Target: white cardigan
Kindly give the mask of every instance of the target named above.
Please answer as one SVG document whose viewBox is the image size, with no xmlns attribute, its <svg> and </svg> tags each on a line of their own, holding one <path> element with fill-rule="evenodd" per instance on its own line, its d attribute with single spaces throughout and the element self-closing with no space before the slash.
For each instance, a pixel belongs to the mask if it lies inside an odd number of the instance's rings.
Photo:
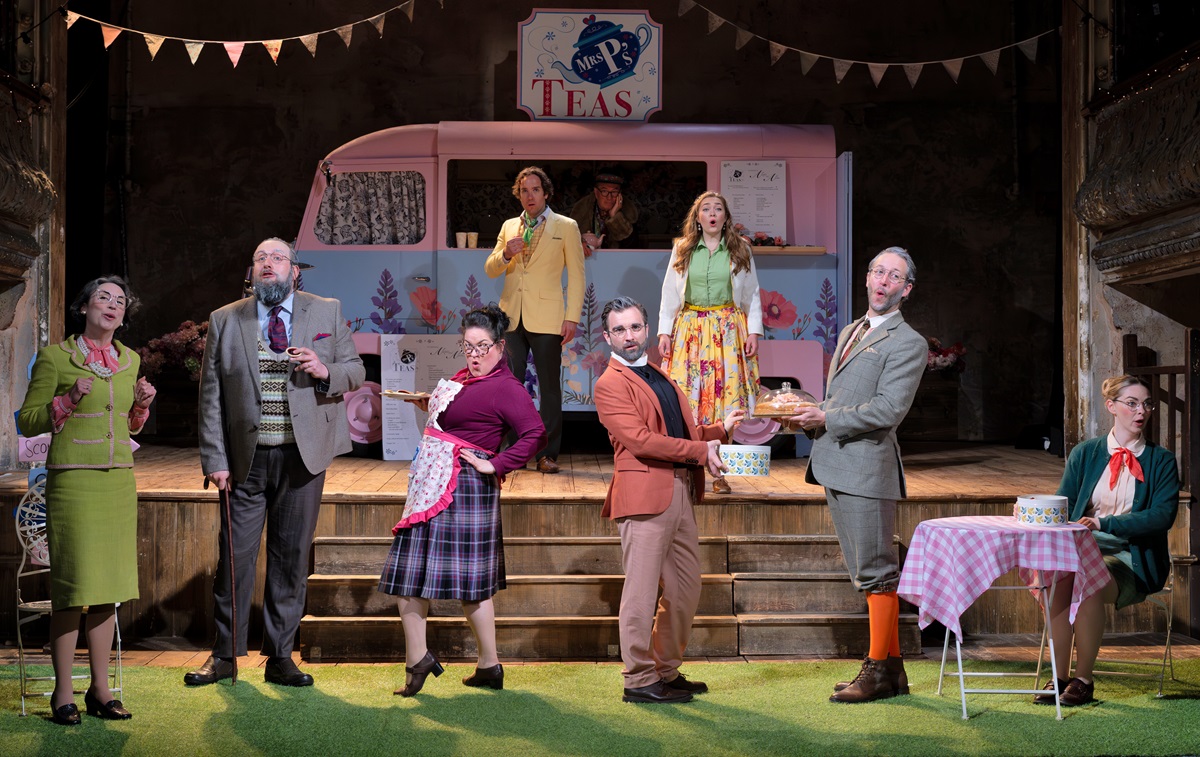
<svg viewBox="0 0 1200 757">
<path fill-rule="evenodd" d="M 759 287 L 754 261 L 752 256 L 749 270 L 733 274 L 731 261 L 731 277 L 734 304 L 743 312 L 747 320 L 747 328 L 749 333 L 763 336 L 762 314 Z M 671 335 L 674 330 L 675 320 L 682 309 L 687 280 L 686 276 L 680 275 L 673 266 L 678 250 L 673 248 L 662 286 L 658 334 Z"/>
</svg>

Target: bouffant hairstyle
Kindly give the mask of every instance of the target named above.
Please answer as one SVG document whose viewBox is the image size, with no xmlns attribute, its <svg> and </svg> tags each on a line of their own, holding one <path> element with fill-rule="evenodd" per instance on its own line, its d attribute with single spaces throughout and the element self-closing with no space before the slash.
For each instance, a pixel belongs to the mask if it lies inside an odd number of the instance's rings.
<svg viewBox="0 0 1200 757">
<path fill-rule="evenodd" d="M 493 303 L 486 306 L 470 311 L 463 316 L 461 326 L 464 333 L 469 328 L 479 328 L 488 332 L 489 336 L 494 343 L 502 340 L 510 324 L 510 317 L 497 305 Z"/>
<path fill-rule="evenodd" d="M 105 275 L 89 281 L 80 291 L 70 306 L 69 311 L 72 317 L 81 322 L 86 321 L 82 310 L 90 301 L 101 285 L 112 284 L 117 286 L 123 291 L 126 301 L 125 311 L 121 326 L 116 330 L 121 331 L 128 326 L 130 317 L 137 311 L 140 305 L 140 301 L 133 293 L 129 285 L 122 277 L 115 275 Z"/>
<path fill-rule="evenodd" d="M 1115 401 L 1125 389 L 1131 386 L 1139 385 L 1149 389 L 1149 387 L 1144 380 L 1139 377 L 1128 375 L 1120 375 L 1122 376 L 1111 377 L 1104 380 L 1101 386 L 1101 393 L 1104 399 Z"/>
</svg>

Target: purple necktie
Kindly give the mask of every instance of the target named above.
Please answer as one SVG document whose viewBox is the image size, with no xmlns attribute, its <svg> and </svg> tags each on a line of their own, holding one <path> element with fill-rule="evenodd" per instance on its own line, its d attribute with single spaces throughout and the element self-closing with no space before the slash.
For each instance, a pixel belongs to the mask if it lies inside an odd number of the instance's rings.
<svg viewBox="0 0 1200 757">
<path fill-rule="evenodd" d="M 282 320 L 278 315 L 282 310 L 282 306 L 276 306 L 271 309 L 268 324 L 268 333 L 270 349 L 277 354 L 286 351 L 288 344 L 286 329 Z"/>
</svg>

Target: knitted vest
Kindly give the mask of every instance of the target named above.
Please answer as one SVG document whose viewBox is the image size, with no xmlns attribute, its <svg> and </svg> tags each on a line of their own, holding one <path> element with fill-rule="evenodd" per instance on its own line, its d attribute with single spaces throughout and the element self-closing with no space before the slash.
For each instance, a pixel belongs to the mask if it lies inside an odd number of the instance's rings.
<svg viewBox="0 0 1200 757">
<path fill-rule="evenodd" d="M 287 358 L 286 352 L 278 356 L 268 350 L 260 340 L 258 347 L 260 395 L 262 401 L 258 440 L 259 446 L 276 446 L 295 443 L 287 394 L 287 384 L 293 365 Z"/>
</svg>

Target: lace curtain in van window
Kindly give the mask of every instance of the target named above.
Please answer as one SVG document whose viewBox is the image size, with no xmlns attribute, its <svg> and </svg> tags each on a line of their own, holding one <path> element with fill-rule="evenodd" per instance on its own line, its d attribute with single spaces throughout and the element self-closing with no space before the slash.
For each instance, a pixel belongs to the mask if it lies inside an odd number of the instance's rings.
<svg viewBox="0 0 1200 757">
<path fill-rule="evenodd" d="M 315 236 L 325 245 L 369 245 L 414 244 L 422 240 L 426 233 L 426 190 L 424 177 L 417 171 L 367 172 L 334 174 L 332 182 L 326 187 L 315 225 Z"/>
</svg>

